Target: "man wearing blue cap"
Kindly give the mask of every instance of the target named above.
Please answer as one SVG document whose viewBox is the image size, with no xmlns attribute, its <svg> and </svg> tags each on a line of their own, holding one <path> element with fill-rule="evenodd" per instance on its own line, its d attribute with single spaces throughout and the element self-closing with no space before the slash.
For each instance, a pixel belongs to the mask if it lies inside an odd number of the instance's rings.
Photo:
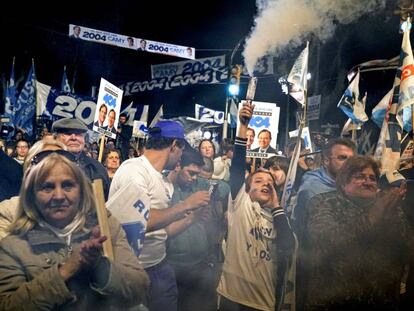
<svg viewBox="0 0 414 311">
<path fill-rule="evenodd" d="M 180 160 L 185 144 L 184 129 L 178 122 L 167 120 L 157 121 L 154 127 L 149 129 L 149 138 L 146 143 L 143 155 L 137 158 L 130 159 L 124 162 L 117 171 L 112 181 L 110 191 L 110 197 L 128 185 L 132 183 L 139 187 L 138 191 L 144 193 L 143 196 L 149 196 L 141 201 L 150 201 L 148 222 L 144 241 L 139 258 L 150 278 L 151 282 L 148 298 L 148 306 L 151 311 L 177 310 L 177 299 L 178 295 L 174 271 L 166 259 L 166 244 L 168 227 L 173 226 L 175 231 L 185 227 L 185 217 L 193 210 L 209 204 L 210 195 L 204 192 L 192 195 L 186 199 L 170 207 L 173 190 L 173 185 L 161 174 L 164 169 L 173 169 Z M 137 241 L 128 241 L 132 244 Z"/>
</svg>

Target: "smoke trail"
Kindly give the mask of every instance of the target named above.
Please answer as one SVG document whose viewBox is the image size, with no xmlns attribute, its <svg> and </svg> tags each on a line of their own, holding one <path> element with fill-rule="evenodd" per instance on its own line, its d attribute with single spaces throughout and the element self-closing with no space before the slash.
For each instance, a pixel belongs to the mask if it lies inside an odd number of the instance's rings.
<svg viewBox="0 0 414 311">
<path fill-rule="evenodd" d="M 381 9 L 385 7 L 385 0 L 266 0 L 257 0 L 258 13 L 251 33 L 246 42 L 243 54 L 248 72 L 252 73 L 257 60 L 261 57 L 269 53 L 278 53 L 287 46 L 294 47 L 301 45 L 305 37 L 312 33 L 320 39 L 325 40 L 333 35 L 336 23 L 346 24 L 356 20 L 364 14 L 372 11 Z"/>
</svg>

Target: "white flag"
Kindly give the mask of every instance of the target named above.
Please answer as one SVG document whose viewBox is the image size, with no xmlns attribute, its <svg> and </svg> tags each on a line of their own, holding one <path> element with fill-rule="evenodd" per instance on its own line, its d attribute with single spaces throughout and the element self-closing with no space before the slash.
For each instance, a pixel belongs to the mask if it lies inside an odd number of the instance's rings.
<svg viewBox="0 0 414 311">
<path fill-rule="evenodd" d="M 307 89 L 307 83 L 308 63 L 309 45 L 309 41 L 304 49 L 301 53 L 295 62 L 288 76 L 287 81 L 291 83 L 291 88 L 289 92 L 290 95 L 303 106 L 305 105 L 305 93 Z"/>
<path fill-rule="evenodd" d="M 148 128 L 150 128 L 154 127 L 154 126 L 159 120 L 163 119 L 163 105 L 161 105 L 157 113 L 151 122 L 151 123 Z"/>
</svg>

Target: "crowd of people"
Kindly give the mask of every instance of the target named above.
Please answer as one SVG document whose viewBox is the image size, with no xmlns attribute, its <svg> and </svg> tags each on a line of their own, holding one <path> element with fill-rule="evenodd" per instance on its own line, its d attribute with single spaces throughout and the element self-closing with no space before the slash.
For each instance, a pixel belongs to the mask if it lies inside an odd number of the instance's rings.
<svg viewBox="0 0 414 311">
<path fill-rule="evenodd" d="M 358 154 L 355 143 L 345 138 L 332 138 L 322 146 L 320 159 L 315 155 L 310 162 L 305 149 L 299 161 L 291 197 L 283 207 L 281 200 L 295 143 L 288 144 L 282 153 L 270 147 L 271 133 L 266 130 L 259 131 L 259 148 L 250 149 L 255 133 L 248 126 L 255 107 L 247 102 L 240 110 L 238 130 L 234 141 L 224 140 L 219 144 L 207 139 L 200 139 L 198 146 L 189 146 L 182 125 L 176 121 L 160 120 L 149 131 L 143 148 L 131 148 L 131 130 L 126 124 L 127 116 L 121 114 L 116 140 L 108 139 L 103 150 L 99 150 L 100 142 L 88 143 L 86 137 L 89 128 L 78 119 L 60 119 L 42 131 L 36 142 L 32 142 L 18 130 L 11 141 L 0 140 L 1 179 L 0 186 L 0 310 L 167 310 L 216 310 L 233 311 L 258 310 L 412 310 L 414 294 L 413 194 L 412 190 L 413 164 L 405 165 L 401 172 L 408 180 L 392 186 L 381 176 L 379 164 L 369 156 Z M 100 231 L 91 181 L 102 179 L 105 201 L 117 197 L 127 187 L 143 195 L 142 201 L 148 202 L 143 244 L 132 241 L 125 224 L 108 211 L 109 234 L 105 235 Z M 114 258 L 104 257 L 103 242 L 112 244 Z M 247 157 L 252 152 L 278 154 L 273 156 L 254 159 Z M 134 206 L 134 212 L 144 208 L 140 205 Z M 101 152 L 103 161 L 97 161 Z"/>
</svg>

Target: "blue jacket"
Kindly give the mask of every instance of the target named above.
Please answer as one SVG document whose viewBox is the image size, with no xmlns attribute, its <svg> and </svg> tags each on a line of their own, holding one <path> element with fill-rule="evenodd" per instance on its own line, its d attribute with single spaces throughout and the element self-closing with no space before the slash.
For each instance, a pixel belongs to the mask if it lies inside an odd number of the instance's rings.
<svg viewBox="0 0 414 311">
<path fill-rule="evenodd" d="M 332 191 L 336 189 L 336 183 L 334 179 L 329 175 L 324 167 L 319 168 L 319 169 L 307 172 L 303 175 L 302 182 L 297 194 L 297 200 L 296 205 L 293 210 L 293 226 L 299 240 L 300 241 L 302 237 L 303 228 L 307 220 L 308 211 L 307 208 L 307 204 L 312 197 L 318 194 Z"/>
</svg>

